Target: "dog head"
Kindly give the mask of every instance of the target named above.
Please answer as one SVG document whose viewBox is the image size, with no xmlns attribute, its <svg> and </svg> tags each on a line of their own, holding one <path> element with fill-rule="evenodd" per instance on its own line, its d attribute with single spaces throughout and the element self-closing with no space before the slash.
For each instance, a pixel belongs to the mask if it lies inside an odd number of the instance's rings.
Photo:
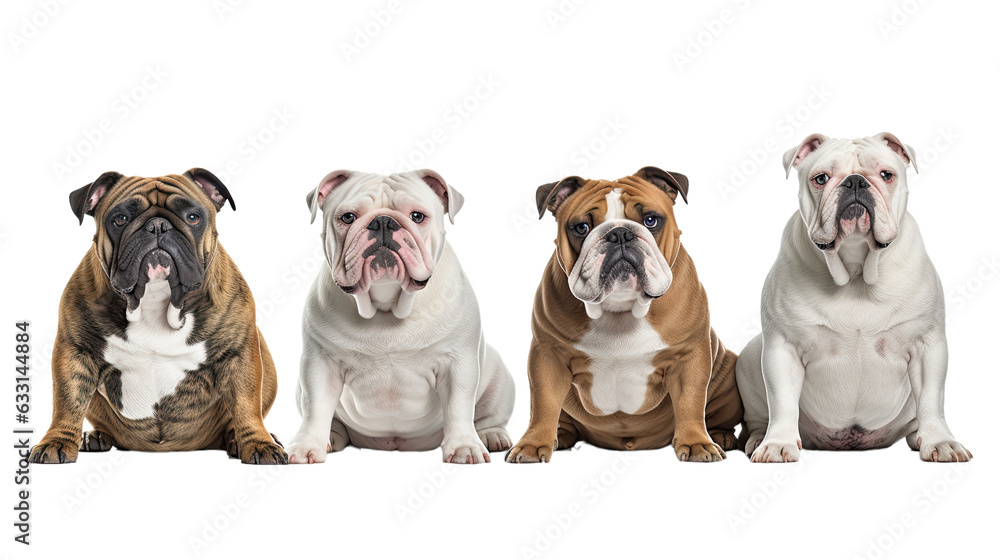
<svg viewBox="0 0 1000 560">
<path fill-rule="evenodd" d="M 396 283 L 402 288 L 400 300 L 392 311 L 399 318 L 408 316 L 413 294 L 426 286 L 444 250 L 444 215 L 454 224 L 454 217 L 463 205 L 464 197 L 431 169 L 383 175 L 344 170 L 339 170 L 328 174 L 306 197 L 314 221 L 318 209 L 322 209 L 324 220 L 323 240 L 327 261 L 336 284 L 346 293 L 355 297 L 362 317 L 371 318 L 375 312 L 368 293 L 374 283 Z"/>
<path fill-rule="evenodd" d="M 807 227 L 810 239 L 821 251 L 836 254 L 844 240 L 856 236 L 864 239 L 872 252 L 887 248 L 897 238 L 899 222 L 905 213 L 907 196 L 906 169 L 910 164 L 917 170 L 914 150 L 889 133 L 880 133 L 873 136 L 856 139 L 832 139 L 820 134 L 811 134 L 798 146 L 785 153 L 783 159 L 786 175 L 795 167 L 798 171 L 800 186 L 800 213 Z"/>
<path fill-rule="evenodd" d="M 216 214 L 227 201 L 235 210 L 235 204 L 226 186 L 208 170 L 194 168 L 181 175 L 170 175 L 159 177 L 126 177 L 116 172 L 106 172 L 95 181 L 70 193 L 70 204 L 81 225 L 86 214 L 92 216 L 96 221 L 95 252 L 114 289 L 126 297 L 129 311 L 135 310 L 144 294 L 147 283 L 153 281 L 167 281 L 170 287 L 170 302 L 175 309 L 181 309 L 184 295 L 201 287 L 217 245 Z"/>
<path fill-rule="evenodd" d="M 671 265 L 680 248 L 679 232 L 672 209 L 679 194 L 687 202 L 688 180 L 684 175 L 647 166 L 634 174 L 614 181 L 588 180 L 573 176 L 537 187 L 536 198 L 540 218 L 548 210 L 555 216 L 558 226 L 556 258 L 568 278 L 569 287 L 574 296 L 583 302 L 589 317 L 598 318 L 604 310 L 619 311 L 630 309 L 637 318 L 645 315 L 652 300 L 666 292 L 672 281 Z"/>
</svg>

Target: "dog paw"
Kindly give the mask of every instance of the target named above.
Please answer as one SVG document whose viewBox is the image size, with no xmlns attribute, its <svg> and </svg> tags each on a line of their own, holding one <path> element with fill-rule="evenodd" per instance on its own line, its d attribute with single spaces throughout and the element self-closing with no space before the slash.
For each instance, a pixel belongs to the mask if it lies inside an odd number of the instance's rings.
<svg viewBox="0 0 1000 560">
<path fill-rule="evenodd" d="M 920 453 L 920 457 L 923 461 L 936 462 L 967 462 L 973 458 L 973 454 L 958 442 L 953 440 L 941 440 L 924 444 L 925 438 L 921 437 L 917 441 Z"/>
<path fill-rule="evenodd" d="M 108 451 L 113 447 L 114 443 L 112 439 L 109 435 L 97 430 L 92 430 L 83 433 L 78 451 L 91 452 L 103 452 Z"/>
<path fill-rule="evenodd" d="M 524 437 L 509 450 L 505 457 L 505 461 L 509 463 L 548 463 L 556 446 L 555 441 L 548 444 L 543 444 L 533 441 L 526 437 Z"/>
<path fill-rule="evenodd" d="M 734 432 L 726 430 L 722 430 L 718 431 L 714 431 L 710 432 L 711 439 L 724 451 L 729 451 L 738 449 L 738 442 Z"/>
<path fill-rule="evenodd" d="M 720 446 L 713 441 L 705 442 L 700 442 L 682 443 L 675 440 L 673 444 L 676 455 L 679 460 L 685 462 L 713 462 L 720 461 L 726 458 L 726 454 Z"/>
<path fill-rule="evenodd" d="M 287 449 L 288 457 L 289 462 L 295 464 L 308 464 L 325 462 L 326 456 L 332 449 L 329 439 L 321 437 L 297 436 L 290 443 Z"/>
<path fill-rule="evenodd" d="M 751 455 L 751 461 L 758 463 L 771 463 L 794 462 L 799 460 L 801 445 L 800 440 L 782 442 L 765 438 Z"/>
<path fill-rule="evenodd" d="M 764 438 L 764 431 L 759 433 L 754 433 L 750 435 L 744 448 L 744 451 L 747 457 L 751 457 L 760 444 Z"/>
<path fill-rule="evenodd" d="M 76 461 L 79 449 L 79 445 L 70 442 L 57 440 L 46 442 L 42 442 L 32 448 L 28 459 L 30 463 L 57 464 L 68 463 L 72 463 Z"/>
<path fill-rule="evenodd" d="M 271 441 L 249 441 L 238 444 L 238 449 L 241 462 L 247 464 L 267 465 L 288 464 L 288 456 L 281 446 Z"/>
<path fill-rule="evenodd" d="M 442 444 L 442 450 L 444 462 L 450 463 L 467 464 L 474 464 L 490 462 L 489 452 L 480 440 L 478 436 L 462 436 L 450 440 L 446 439 Z"/>
<path fill-rule="evenodd" d="M 478 434 L 481 440 L 490 452 L 498 452 L 508 450 L 511 446 L 511 441 L 508 433 L 504 428 L 498 427 L 479 430 Z"/>
</svg>

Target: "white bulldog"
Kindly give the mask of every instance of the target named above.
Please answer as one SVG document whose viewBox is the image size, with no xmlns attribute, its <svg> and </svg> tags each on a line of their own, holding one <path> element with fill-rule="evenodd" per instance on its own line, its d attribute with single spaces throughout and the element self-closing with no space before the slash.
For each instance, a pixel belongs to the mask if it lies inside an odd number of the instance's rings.
<svg viewBox="0 0 1000 560">
<path fill-rule="evenodd" d="M 941 283 L 926 252 L 915 221 L 907 211 L 906 168 L 910 164 L 917 170 L 913 149 L 887 132 L 859 139 L 832 139 L 815 133 L 784 155 L 785 176 L 795 166 L 800 178 L 800 211 L 787 222 L 778 257 L 765 282 L 761 303 L 762 331 L 740 354 L 736 370 L 749 436 L 744 449 L 753 462 L 796 462 L 800 449 L 867 449 L 887 447 L 902 438 L 927 461 L 968 461 L 973 455 L 957 442 L 946 424 L 943 407 L 947 357 L 944 299 Z"/>
<path fill-rule="evenodd" d="M 445 462 L 466 463 L 490 462 L 489 452 L 509 449 L 511 440 L 505 429 L 514 405 L 514 381 L 496 351 L 484 342 L 477 299 L 450 245 L 445 241 L 444 214 L 453 222 L 464 198 L 435 172 L 429 170 L 383 175 L 343 170 L 330 172 L 306 198 L 314 220 L 319 207 L 323 210 L 325 225 L 322 235 L 328 268 L 319 273 L 307 298 L 303 319 L 303 352 L 296 396 L 303 423 L 287 449 L 291 463 L 324 462 L 327 453 L 348 446 L 390 450 L 429 450 L 441 446 Z"/>
</svg>

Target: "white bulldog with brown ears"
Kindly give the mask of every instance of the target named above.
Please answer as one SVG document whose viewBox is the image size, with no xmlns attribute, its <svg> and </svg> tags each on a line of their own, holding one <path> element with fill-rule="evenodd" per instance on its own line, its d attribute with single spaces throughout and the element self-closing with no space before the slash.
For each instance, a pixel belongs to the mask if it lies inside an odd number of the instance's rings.
<svg viewBox="0 0 1000 560">
<path fill-rule="evenodd" d="M 917 167 L 913 150 L 888 132 L 857 139 L 833 139 L 815 133 L 784 155 L 785 172 L 797 168 L 800 182 L 799 211 L 786 224 L 778 257 L 764 284 L 761 309 L 763 331 L 740 353 L 736 370 L 749 436 L 744 449 L 753 462 L 786 462 L 799 460 L 799 449 L 869 449 L 887 447 L 902 438 L 927 461 L 969 461 L 973 455 L 954 438 L 944 418 L 944 387 L 948 358 L 943 290 L 913 218 L 907 211 L 906 167 Z"/>
<path fill-rule="evenodd" d="M 505 427 L 514 407 L 514 382 L 497 352 L 484 341 L 477 299 L 450 245 L 445 241 L 444 215 L 453 222 L 464 198 L 437 173 L 427 170 L 384 175 L 342 170 L 329 173 L 306 198 L 314 220 L 318 209 L 323 209 L 323 240 L 327 264 L 311 287 L 303 317 L 303 352 L 296 396 L 303 423 L 287 448 L 291 463 L 323 462 L 328 452 L 350 446 L 387 450 L 429 450 L 441 447 L 445 462 L 468 463 L 490 462 L 489 453 L 507 450 L 511 443 Z"/>
</svg>

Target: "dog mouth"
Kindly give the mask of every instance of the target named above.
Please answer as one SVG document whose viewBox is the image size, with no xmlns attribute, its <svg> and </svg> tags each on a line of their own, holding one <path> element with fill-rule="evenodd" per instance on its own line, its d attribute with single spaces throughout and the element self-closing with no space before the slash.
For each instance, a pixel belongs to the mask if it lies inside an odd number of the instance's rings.
<svg viewBox="0 0 1000 560">
<path fill-rule="evenodd" d="M 822 239 L 819 231 L 814 234 L 813 241 L 817 248 L 826 252 L 835 252 L 839 246 L 839 242 L 853 235 L 857 235 L 867 238 L 873 250 L 883 249 L 889 246 L 891 240 L 884 242 L 879 240 L 875 234 L 874 222 L 876 214 L 874 201 L 870 195 L 866 193 L 859 195 L 843 195 L 839 201 L 835 219 L 836 223 L 833 238 L 828 240 Z"/>
<path fill-rule="evenodd" d="M 146 285 L 150 282 L 166 281 L 169 285 L 171 294 L 170 299 L 172 304 L 179 309 L 183 298 L 188 292 L 198 289 L 202 283 L 204 275 L 204 269 L 188 240 L 181 235 L 168 233 L 157 235 L 140 234 L 132 237 L 123 244 L 114 261 L 111 271 L 111 280 L 113 288 L 127 298 L 129 311 L 137 308 L 145 292 Z"/>
</svg>

